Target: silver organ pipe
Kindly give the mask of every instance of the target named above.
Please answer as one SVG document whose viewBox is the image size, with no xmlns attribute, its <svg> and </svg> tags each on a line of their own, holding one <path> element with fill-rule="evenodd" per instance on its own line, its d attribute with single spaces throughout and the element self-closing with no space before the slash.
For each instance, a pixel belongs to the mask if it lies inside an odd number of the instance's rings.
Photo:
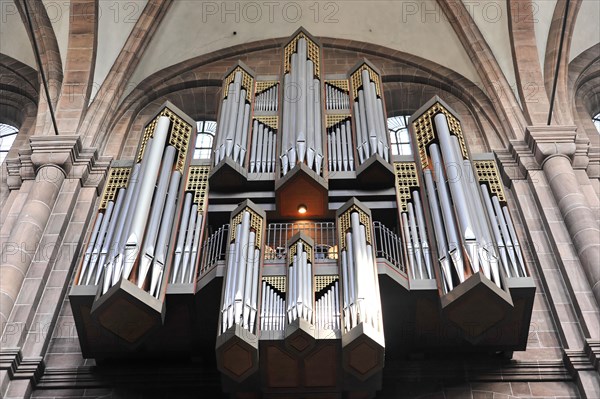
<svg viewBox="0 0 600 399">
<path fill-rule="evenodd" d="M 103 234 L 104 226 L 101 228 L 101 232 L 95 245 L 98 249 L 97 256 L 93 256 L 97 249 L 94 249 L 93 255 L 91 261 L 89 273 L 85 281 L 86 286 L 91 283 L 93 277 L 93 284 L 97 285 L 100 279 L 108 252 L 110 243 L 119 217 L 121 208 L 126 194 L 126 188 L 120 188 L 116 195 L 116 202 L 109 217 L 108 209 L 105 213 L 105 218 L 104 222 L 108 221 L 108 225 L 106 229 L 106 234 Z"/>
<path fill-rule="evenodd" d="M 306 162 L 310 169 L 314 169 L 315 151 L 315 138 L 314 111 L 315 95 L 313 81 L 313 75 L 314 65 L 312 61 L 308 59 L 306 66 L 306 85 L 305 83 L 306 91 L 306 118 L 307 122 L 306 133 L 306 144 L 307 150 L 306 157 Z"/>
<path fill-rule="evenodd" d="M 349 109 L 349 95 L 348 91 L 340 88 L 333 84 L 326 82 L 325 86 L 326 90 L 326 110 L 344 110 Z"/>
<path fill-rule="evenodd" d="M 193 194 L 188 192 L 185 195 L 184 203 L 182 211 L 182 215 L 180 221 L 180 226 L 175 245 L 174 260 L 170 282 L 175 284 L 181 265 L 184 251 L 185 239 L 190 217 Z"/>
<path fill-rule="evenodd" d="M 255 95 L 255 101 L 254 106 L 255 111 L 273 112 L 278 110 L 278 83 L 271 86 L 260 92 Z"/>
<path fill-rule="evenodd" d="M 283 107 L 282 128 L 281 135 L 282 133 L 281 150 L 281 157 L 280 155 L 283 176 L 287 173 L 290 168 L 290 162 L 288 158 L 288 153 L 290 146 L 290 142 L 291 130 L 290 132 L 292 110 L 291 109 L 291 101 L 284 92 L 283 99 Z M 291 78 L 289 74 L 286 74 L 283 79 L 284 90 L 290 87 Z"/>
</svg>

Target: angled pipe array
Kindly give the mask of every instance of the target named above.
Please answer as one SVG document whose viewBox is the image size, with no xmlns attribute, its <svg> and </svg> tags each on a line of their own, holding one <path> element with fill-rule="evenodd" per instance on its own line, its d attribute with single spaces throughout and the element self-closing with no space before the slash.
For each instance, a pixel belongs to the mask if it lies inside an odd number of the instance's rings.
<svg viewBox="0 0 600 399">
<path fill-rule="evenodd" d="M 229 246 L 226 263 L 226 273 L 222 300 L 220 334 L 225 332 L 235 324 L 240 326 L 251 333 L 255 333 L 257 317 L 260 283 L 260 267 L 262 258 L 264 218 L 247 205 L 240 210 L 235 211 L 230 224 L 231 232 L 228 242 Z"/>
<path fill-rule="evenodd" d="M 254 119 L 253 124 L 253 129 L 251 149 L 249 163 L 249 173 L 273 173 L 275 169 L 276 147 L 277 136 L 274 129 L 270 126 L 257 119 Z"/>
<path fill-rule="evenodd" d="M 336 86 L 327 82 L 326 82 L 325 86 L 326 94 L 326 110 L 336 110 L 349 109 L 350 106 L 349 95 L 348 91 L 343 90 Z"/>
<path fill-rule="evenodd" d="M 290 57 L 290 70 L 284 75 L 282 141 L 280 157 L 283 176 L 298 163 L 304 163 L 318 174 L 322 174 L 323 162 L 321 101 L 321 82 L 316 70 L 314 63 L 309 57 L 307 50 L 307 40 L 304 36 L 297 40 L 295 51 Z"/>
<path fill-rule="evenodd" d="M 314 249 L 310 239 L 300 234 L 298 237 L 291 240 L 288 251 L 288 273 L 287 306 L 286 310 L 288 323 L 291 323 L 297 319 L 301 318 L 312 324 L 313 320 L 314 295 L 313 276 L 313 257 Z"/>
<path fill-rule="evenodd" d="M 365 64 L 352 75 L 352 80 L 355 92 L 354 105 L 354 112 L 357 141 L 357 150 L 361 164 L 374 155 L 377 154 L 387 161 L 389 161 L 389 151 L 388 134 L 384 108 L 382 99 L 378 93 L 382 93 L 381 87 L 379 87 L 381 79 L 374 70 Z M 375 75 L 377 77 L 376 81 L 372 80 Z"/>
<path fill-rule="evenodd" d="M 253 79 L 247 72 L 238 66 L 225 80 L 223 90 L 225 94 L 222 102 L 219 120 L 217 127 L 218 131 L 215 146 L 214 166 L 215 166 L 227 156 L 240 165 L 244 167 L 248 145 L 248 136 L 251 112 L 250 101 L 250 85 Z"/>
</svg>

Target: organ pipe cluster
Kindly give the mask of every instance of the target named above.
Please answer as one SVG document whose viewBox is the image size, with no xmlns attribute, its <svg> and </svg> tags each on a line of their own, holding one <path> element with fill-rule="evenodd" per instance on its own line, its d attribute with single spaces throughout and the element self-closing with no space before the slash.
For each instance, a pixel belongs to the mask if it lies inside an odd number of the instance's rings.
<svg viewBox="0 0 600 399">
<path fill-rule="evenodd" d="M 116 167 L 111 169 L 101 204 L 84 257 L 78 281 L 79 285 L 101 284 L 101 294 L 105 293 L 122 279 L 129 280 L 151 295 L 157 297 L 161 296 L 162 283 L 171 249 L 175 252 L 175 268 L 180 269 L 178 282 L 190 283 L 193 279 L 203 218 L 199 205 L 206 193 L 207 168 L 203 170 L 205 190 L 195 198 L 195 204 L 191 204 L 192 193 L 186 193 L 181 220 L 176 220 L 177 209 L 181 206 L 183 172 L 185 168 L 189 142 L 194 130 L 192 126 L 179 118 L 167 108 L 146 128 L 134 165 L 130 168 Z M 174 225 L 179 226 L 181 238 L 173 249 L 171 242 Z"/>
<path fill-rule="evenodd" d="M 261 325 L 261 331 L 277 331 L 284 330 L 286 325 L 286 301 L 283 293 L 278 290 L 263 279 L 262 287 L 261 316 L 260 327 Z"/>
<path fill-rule="evenodd" d="M 245 163 L 248 141 L 251 110 L 250 106 L 253 88 L 254 79 L 242 66 L 237 66 L 225 79 L 223 88 L 224 96 L 221 107 L 221 111 L 217 127 L 218 131 L 216 136 L 217 140 L 214 146 L 215 150 L 214 162 L 215 166 L 226 157 L 233 159 L 233 161 L 243 167 Z"/>
<path fill-rule="evenodd" d="M 477 170 L 473 167 L 462 133 L 460 121 L 439 102 L 412 122 L 414 138 L 420 159 L 420 167 L 426 195 L 422 201 L 415 166 L 400 163 L 396 164 L 398 194 L 401 201 L 401 214 L 404 239 L 408 248 L 408 260 L 413 278 L 432 278 L 431 260 L 423 209 L 429 209 L 442 280 L 443 293 L 449 292 L 472 275 L 481 272 L 501 289 L 505 289 L 502 274 L 507 277 L 526 277 L 526 270 L 518 243 L 506 205 L 501 203 L 504 198 L 494 161 L 480 162 Z M 495 184 L 490 183 L 490 175 L 496 176 Z"/>
<path fill-rule="evenodd" d="M 313 240 L 301 233 L 291 238 L 288 251 L 288 288 L 287 319 L 290 324 L 298 318 L 304 319 L 311 324 L 313 320 L 314 292 L 313 266 L 314 262 L 313 256 L 314 252 L 312 241 Z"/>
<path fill-rule="evenodd" d="M 235 325 L 238 325 L 251 333 L 256 334 L 256 325 L 258 308 L 260 272 L 264 244 L 263 240 L 264 234 L 264 214 L 248 201 L 235 211 L 230 224 L 231 233 L 229 240 L 229 248 L 226 261 L 226 273 L 222 299 L 220 335 Z"/>
<path fill-rule="evenodd" d="M 341 329 L 339 298 L 339 281 L 335 280 L 331 285 L 325 288 L 322 294 L 316 301 L 315 324 L 316 327 L 321 330 L 337 330 Z"/>
<path fill-rule="evenodd" d="M 279 82 L 262 81 L 257 83 L 257 85 L 254 102 L 254 111 L 269 111 L 278 112 L 278 105 L 279 97 L 278 99 Z"/>
<path fill-rule="evenodd" d="M 359 160 L 361 164 L 374 155 L 377 154 L 387 161 L 389 161 L 389 142 L 385 110 L 382 95 L 381 79 L 378 73 L 368 64 L 364 63 L 351 75 L 351 79 L 353 88 L 354 106 L 354 113 L 357 142 L 357 149 Z"/>
<path fill-rule="evenodd" d="M 283 81 L 283 116 L 280 161 L 283 176 L 298 163 L 304 163 L 318 174 L 322 174 L 324 155 L 323 151 L 322 138 L 321 82 L 319 68 L 319 47 L 304 34 L 299 34 L 285 47 L 286 66 Z"/>
<path fill-rule="evenodd" d="M 373 245 L 372 223 L 370 214 L 357 200 L 353 199 L 346 206 L 342 208 L 337 221 L 338 225 L 340 260 L 343 295 L 343 314 L 345 331 L 347 332 L 362 323 L 368 324 L 376 331 L 382 331 L 381 303 L 379 297 L 379 288 L 377 270 Z"/>
</svg>

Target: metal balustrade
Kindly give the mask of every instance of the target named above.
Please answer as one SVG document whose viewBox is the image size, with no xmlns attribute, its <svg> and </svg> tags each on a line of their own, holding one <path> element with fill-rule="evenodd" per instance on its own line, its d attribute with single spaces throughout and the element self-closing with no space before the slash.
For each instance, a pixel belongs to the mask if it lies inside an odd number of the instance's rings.
<svg viewBox="0 0 600 399">
<path fill-rule="evenodd" d="M 200 276 L 203 275 L 214 267 L 220 261 L 224 261 L 226 256 L 228 234 L 230 225 L 229 224 L 225 224 L 204 241 L 202 247 L 202 251 L 200 269 Z"/>
<path fill-rule="evenodd" d="M 303 232 L 312 238 L 315 244 L 315 262 L 320 262 L 328 260 L 337 260 L 337 242 L 335 222 L 299 222 L 297 223 L 270 223 L 267 227 L 267 238 L 265 244 L 265 260 L 284 260 L 286 256 L 288 240 L 295 234 L 299 232 Z"/>
<path fill-rule="evenodd" d="M 377 258 L 383 258 L 390 262 L 395 267 L 406 274 L 406 268 L 402 260 L 402 242 L 399 236 L 380 222 L 374 221 L 373 223 L 374 231 L 376 255 Z"/>
</svg>

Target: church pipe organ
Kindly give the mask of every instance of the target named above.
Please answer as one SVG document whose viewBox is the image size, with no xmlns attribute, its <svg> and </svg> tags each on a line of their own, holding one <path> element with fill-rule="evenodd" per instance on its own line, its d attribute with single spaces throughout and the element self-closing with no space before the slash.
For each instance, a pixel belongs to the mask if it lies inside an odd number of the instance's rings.
<svg viewBox="0 0 600 399">
<path fill-rule="evenodd" d="M 216 136 L 210 161 L 191 160 L 195 123 L 170 103 L 165 104 L 144 129 L 134 161 L 118 160 L 112 163 L 81 254 L 70 298 L 84 356 L 99 359 L 158 355 L 215 356 L 225 390 L 233 394 L 259 392 L 287 398 L 292 391 L 335 396 L 354 391 L 371 398 L 380 386 L 385 357 L 402 357 L 411 353 L 501 351 L 508 353 L 525 348 L 535 288 L 526 266 L 494 155 L 469 153 L 459 118 L 441 99 L 435 97 L 409 118 L 414 156 L 391 156 L 381 75 L 369 61 L 362 60 L 346 75 L 324 73 L 319 42 L 301 29 L 284 45 L 283 76 L 259 76 L 240 61 L 224 77 Z M 269 193 L 254 203 L 255 192 Z M 306 213 L 299 217 L 300 204 Z"/>
</svg>

